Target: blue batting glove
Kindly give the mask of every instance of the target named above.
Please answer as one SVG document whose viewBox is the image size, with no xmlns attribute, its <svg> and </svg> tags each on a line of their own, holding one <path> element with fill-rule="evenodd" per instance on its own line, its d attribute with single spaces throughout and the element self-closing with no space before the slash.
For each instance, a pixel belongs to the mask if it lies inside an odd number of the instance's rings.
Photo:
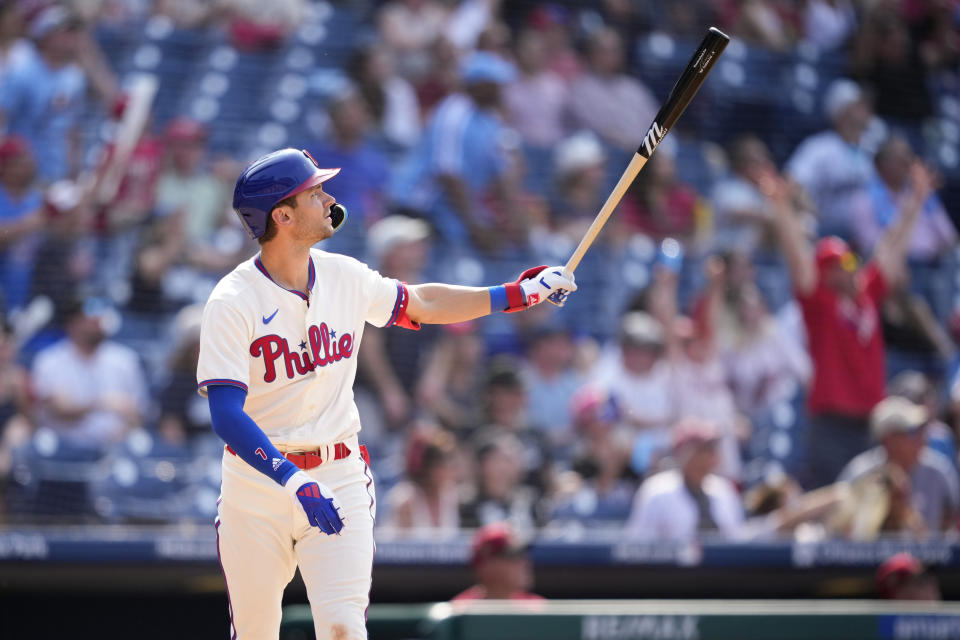
<svg viewBox="0 0 960 640">
<path fill-rule="evenodd" d="M 310 476 L 301 470 L 293 474 L 285 483 L 284 487 L 291 490 L 303 509 L 311 526 L 315 526 L 328 535 L 339 534 L 344 526 L 341 508 L 333 492 L 326 486 L 313 480 Z"/>
</svg>

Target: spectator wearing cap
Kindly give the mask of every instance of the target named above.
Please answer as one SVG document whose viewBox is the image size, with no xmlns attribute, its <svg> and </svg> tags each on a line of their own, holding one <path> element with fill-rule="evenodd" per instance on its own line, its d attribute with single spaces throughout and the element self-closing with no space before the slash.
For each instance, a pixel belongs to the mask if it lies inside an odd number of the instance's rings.
<svg viewBox="0 0 960 640">
<path fill-rule="evenodd" d="M 478 530 L 473 539 L 471 547 L 471 564 L 475 572 L 477 583 L 452 598 L 456 602 L 486 599 L 495 600 L 543 600 L 542 597 L 529 591 L 533 584 L 533 576 L 527 544 L 515 534 L 507 523 L 497 522 L 485 526 Z"/>
<path fill-rule="evenodd" d="M 671 367 L 666 357 L 667 340 L 663 324 L 646 312 L 634 311 L 625 314 L 621 320 L 617 350 L 609 352 L 601 361 L 595 374 L 598 385 L 609 392 L 623 413 L 623 420 L 634 430 L 635 446 L 632 467 L 639 474 L 645 473 L 669 447 L 670 426 L 676 418 L 678 409 Z"/>
<path fill-rule="evenodd" d="M 500 115 L 502 89 L 516 77 L 513 65 L 488 52 L 476 52 L 466 57 L 460 68 L 462 91 L 448 96 L 435 110 L 426 127 L 424 136 L 409 156 L 392 189 L 392 196 L 397 206 L 422 212 L 434 225 L 445 247 L 453 251 L 476 248 L 491 252 L 500 247 L 525 243 L 525 239 L 509 232 L 510 226 L 515 226 L 523 208 L 515 206 L 518 186 L 516 163 L 512 160 L 512 148 L 516 146 L 516 135 L 507 128 Z"/>
<path fill-rule="evenodd" d="M 599 135 L 606 144 L 625 151 L 634 151 L 638 141 L 642 140 L 658 109 L 657 104 L 649 90 L 634 77 L 624 72 L 624 45 L 621 37 L 614 29 L 603 27 L 592 34 L 587 45 L 587 70 L 573 85 L 571 92 L 572 109 L 577 126 L 588 129 Z"/>
<path fill-rule="evenodd" d="M 850 79 L 838 79 L 828 87 L 824 100 L 824 111 L 831 125 L 828 129 L 812 135 L 801 142 L 787 162 L 785 173 L 804 188 L 812 199 L 818 220 L 818 231 L 821 236 L 834 234 L 849 239 L 852 231 L 850 224 L 851 216 L 857 207 L 864 206 L 868 183 L 873 170 L 864 139 L 873 117 L 873 112 L 860 86 Z"/>
<path fill-rule="evenodd" d="M 884 395 L 885 371 L 885 343 L 880 327 L 880 306 L 891 290 L 901 285 L 907 277 L 906 257 L 912 228 L 932 188 L 932 175 L 923 165 L 916 165 L 912 173 L 913 193 L 897 223 L 888 228 L 878 243 L 871 259 L 861 268 L 849 245 L 838 237 L 823 238 L 812 247 L 789 201 L 790 195 L 787 183 L 772 177 L 765 179 L 763 188 L 773 202 L 775 227 L 791 278 L 794 294 L 802 310 L 813 367 L 813 375 L 808 400 L 810 419 L 807 431 L 810 478 L 804 479 L 811 488 L 832 482 L 848 460 L 869 447 L 869 414 Z"/>
<path fill-rule="evenodd" d="M 24 137 L 35 151 L 39 178 L 46 183 L 72 176 L 79 167 L 79 148 L 77 144 L 77 127 L 85 96 L 87 83 L 85 73 L 77 63 L 80 43 L 80 21 L 67 9 L 58 5 L 51 5 L 37 12 L 28 25 L 28 33 L 36 48 L 36 55 L 23 56 L 10 66 L 0 82 L 0 114 L 8 132 Z"/>
<path fill-rule="evenodd" d="M 718 450 L 720 435 L 715 426 L 708 422 L 695 419 L 684 419 L 675 425 L 672 436 L 672 454 L 678 468 L 662 471 L 647 478 L 637 491 L 625 531 L 626 537 L 637 540 L 689 541 L 702 537 L 731 539 L 737 536 L 744 519 L 743 505 L 735 487 L 730 481 L 713 473 L 719 461 Z"/>
<path fill-rule="evenodd" d="M 157 187 L 157 208 L 160 215 L 176 215 L 182 217 L 182 226 L 187 242 L 192 245 L 201 245 L 210 242 L 228 209 L 230 195 L 228 186 L 211 173 L 207 147 L 208 130 L 202 123 L 180 115 L 168 122 L 163 131 L 163 142 L 166 149 L 166 166 L 159 179 Z"/>
<path fill-rule="evenodd" d="M 553 483 L 552 451 L 546 434 L 540 429 L 531 424 L 527 410 L 529 389 L 520 372 L 520 363 L 510 356 L 500 355 L 491 360 L 487 366 L 484 383 L 484 421 L 474 433 L 474 437 L 480 440 L 499 434 L 509 435 L 518 439 L 521 445 L 519 451 L 524 482 L 538 491 L 542 495 L 549 493 Z"/>
<path fill-rule="evenodd" d="M 141 425 L 147 410 L 148 401 L 146 380 L 135 351 L 107 338 L 114 313 L 102 300 L 77 298 L 66 311 L 66 338 L 40 351 L 34 361 L 31 377 L 31 384 L 37 399 L 37 427 L 50 429 L 62 438 L 78 446 L 105 447 L 120 440 L 132 429 Z"/>
<path fill-rule="evenodd" d="M 533 147 L 545 149 L 555 146 L 564 136 L 569 126 L 569 88 L 560 76 L 548 68 L 545 36 L 539 31 L 528 29 L 521 32 L 516 45 L 516 53 L 518 72 L 517 78 L 506 88 L 504 99 L 511 123 L 525 143 Z"/>
<path fill-rule="evenodd" d="M 433 328 L 427 331 L 403 332 L 410 335 L 370 327 L 364 334 L 365 351 L 360 354 L 358 387 L 374 396 L 381 406 L 387 428 L 395 429 L 411 418 L 414 410 L 413 396 L 425 362 L 440 329 Z M 399 215 L 392 215 L 375 222 L 367 233 L 370 262 L 382 275 L 404 282 L 422 282 L 429 251 L 430 226 L 422 220 Z"/>
<path fill-rule="evenodd" d="M 414 431 L 407 444 L 405 472 L 405 479 L 390 489 L 386 497 L 387 514 L 383 526 L 388 530 L 420 538 L 435 539 L 457 535 L 460 524 L 456 442 L 451 434 L 434 426 Z"/>
<path fill-rule="evenodd" d="M 20 136 L 9 136 L 0 142 L 0 291 L 3 307 L 8 310 L 21 307 L 28 302 L 35 253 L 42 236 L 38 233 L 42 225 L 42 195 L 35 185 L 36 169 L 32 152 L 27 141 Z"/>
<path fill-rule="evenodd" d="M 325 249 L 363 259 L 368 228 L 376 221 L 384 216 L 384 189 L 388 179 L 388 162 L 379 145 L 372 140 L 373 122 L 369 104 L 354 87 L 348 87 L 332 98 L 327 106 L 330 126 L 324 137 L 311 143 L 307 149 L 324 166 L 341 167 L 341 173 L 337 180 L 337 201 L 346 207 L 351 217 L 351 224 L 345 226 L 325 243 Z"/>
<path fill-rule="evenodd" d="M 553 506 L 550 516 L 550 525 L 561 529 L 575 522 L 587 526 L 620 526 L 629 515 L 632 500 L 637 487 L 637 477 L 630 467 L 632 444 L 629 431 L 620 424 L 618 408 L 605 391 L 587 385 L 573 395 L 570 403 L 578 439 L 571 457 L 570 471 L 558 478 L 558 489 L 552 500 Z"/>
<path fill-rule="evenodd" d="M 925 427 L 931 417 L 925 408 L 899 396 L 889 396 L 876 406 L 870 416 L 871 436 L 879 445 L 851 459 L 839 476 L 840 481 L 853 482 L 891 463 L 909 477 L 912 506 L 922 518 L 929 531 L 953 531 L 956 527 L 957 516 L 960 511 L 960 480 L 951 461 L 942 454 L 928 447 L 925 442 Z"/>
<path fill-rule="evenodd" d="M 881 599 L 890 600 L 931 601 L 940 601 L 942 597 L 938 581 L 916 557 L 907 552 L 900 552 L 887 559 L 878 567 L 875 577 L 875 584 L 877 596 Z"/>
<path fill-rule="evenodd" d="M 912 167 L 920 162 L 907 139 L 900 135 L 891 135 L 880 146 L 874 159 L 876 170 L 868 182 L 869 206 L 854 208 L 854 234 L 858 248 L 865 256 L 873 251 L 885 231 L 897 222 L 911 202 L 914 185 L 911 175 Z M 911 273 L 911 289 L 922 296 L 934 311 L 937 318 L 946 319 L 951 304 L 950 291 L 948 254 L 957 244 L 957 232 L 938 196 L 931 192 L 921 206 L 921 210 L 909 239 L 908 256 Z"/>
<path fill-rule="evenodd" d="M 957 458 L 957 443 L 956 436 L 950 426 L 944 421 L 940 419 L 941 400 L 938 387 L 934 384 L 928 376 L 918 371 L 906 370 L 893 377 L 887 385 L 887 394 L 905 398 L 927 410 L 929 417 L 925 430 L 928 446 L 934 450 L 940 452 L 956 464 Z"/>
</svg>

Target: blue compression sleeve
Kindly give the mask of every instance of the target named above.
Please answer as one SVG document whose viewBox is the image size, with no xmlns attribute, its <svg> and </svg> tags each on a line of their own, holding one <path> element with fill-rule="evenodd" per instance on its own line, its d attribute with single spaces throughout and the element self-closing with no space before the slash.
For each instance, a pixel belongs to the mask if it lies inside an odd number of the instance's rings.
<svg viewBox="0 0 960 640">
<path fill-rule="evenodd" d="M 268 476 L 281 485 L 299 469 L 292 462 L 286 459 L 251 418 L 244 412 L 243 407 L 247 393 L 244 389 L 229 385 L 210 385 L 208 389 L 208 398 L 211 415 L 212 426 L 215 433 L 229 445 L 238 456 L 254 468 Z M 274 466 L 274 460 L 283 461 Z"/>
</svg>

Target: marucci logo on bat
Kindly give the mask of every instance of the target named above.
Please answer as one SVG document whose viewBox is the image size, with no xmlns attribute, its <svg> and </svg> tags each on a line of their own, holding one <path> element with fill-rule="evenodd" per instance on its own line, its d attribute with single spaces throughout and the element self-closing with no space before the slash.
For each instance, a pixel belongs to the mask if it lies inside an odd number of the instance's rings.
<svg viewBox="0 0 960 640">
<path fill-rule="evenodd" d="M 644 138 L 638 151 L 641 155 L 645 155 L 648 159 L 658 145 L 667 133 L 668 129 L 661 127 L 655 120 Z"/>
</svg>

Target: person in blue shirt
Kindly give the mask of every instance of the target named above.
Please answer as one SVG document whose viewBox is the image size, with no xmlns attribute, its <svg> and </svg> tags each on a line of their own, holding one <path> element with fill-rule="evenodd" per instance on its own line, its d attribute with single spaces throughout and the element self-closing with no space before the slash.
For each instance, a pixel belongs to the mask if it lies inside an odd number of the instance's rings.
<svg viewBox="0 0 960 640">
<path fill-rule="evenodd" d="M 10 136 L 0 142 L 0 292 L 4 309 L 10 310 L 21 307 L 28 302 L 35 250 L 40 238 L 39 231 L 42 221 L 42 196 L 35 186 L 35 163 L 28 143 L 22 137 Z"/>
<path fill-rule="evenodd" d="M 460 69 L 462 91 L 451 95 L 438 105 L 427 125 L 425 133 L 406 161 L 392 190 L 393 199 L 401 205 L 427 214 L 445 245 L 456 247 L 472 247 L 491 252 L 507 237 L 497 226 L 497 212 L 511 212 L 503 215 L 519 215 L 522 209 L 515 204 L 517 184 L 515 168 L 511 160 L 511 143 L 517 139 L 499 115 L 502 87 L 515 78 L 514 66 L 490 52 L 476 52 L 466 59 Z"/>
<path fill-rule="evenodd" d="M 308 148 L 312 155 L 327 166 L 336 166 L 342 168 L 338 183 L 337 198 L 353 216 L 362 216 L 361 225 L 354 220 L 330 240 L 326 249 L 341 252 L 359 259 L 364 259 L 367 231 L 372 224 L 384 216 L 385 189 L 389 174 L 387 157 L 370 137 L 373 130 L 371 111 L 365 99 L 352 87 L 333 98 L 328 107 L 330 129 L 325 139 L 316 142 Z"/>
<path fill-rule="evenodd" d="M 22 136 L 28 140 L 35 151 L 39 176 L 42 181 L 49 183 L 72 175 L 71 167 L 76 163 L 73 141 L 86 90 L 86 76 L 76 63 L 79 45 L 79 20 L 62 7 L 52 6 L 41 11 L 30 23 L 29 34 L 36 47 L 35 54 L 21 57 L 10 67 L 0 83 L 0 118 L 6 125 L 8 132 Z"/>
</svg>

